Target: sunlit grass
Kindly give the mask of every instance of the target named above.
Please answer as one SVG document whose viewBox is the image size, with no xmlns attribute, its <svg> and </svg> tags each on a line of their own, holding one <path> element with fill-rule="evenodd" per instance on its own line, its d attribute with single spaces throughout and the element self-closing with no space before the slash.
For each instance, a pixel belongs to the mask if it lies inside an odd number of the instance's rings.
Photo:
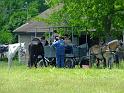
<svg viewBox="0 0 124 93">
<path fill-rule="evenodd" d="M 44 68 L 40 68 L 39 66 L 36 70 L 35 68 L 30 69 L 25 66 L 27 65 L 22 65 L 17 63 L 17 62 L 13 64 L 12 68 L 9 70 L 7 66 L 7 62 L 0 62 L 0 93 L 123 93 L 124 91 L 124 72 L 123 65 L 121 62 L 121 66 L 119 69 L 114 67 L 112 70 L 108 69 L 94 69 L 96 68 L 90 69 L 82 69 L 78 68 L 72 69 L 60 69 L 52 67 Z"/>
</svg>

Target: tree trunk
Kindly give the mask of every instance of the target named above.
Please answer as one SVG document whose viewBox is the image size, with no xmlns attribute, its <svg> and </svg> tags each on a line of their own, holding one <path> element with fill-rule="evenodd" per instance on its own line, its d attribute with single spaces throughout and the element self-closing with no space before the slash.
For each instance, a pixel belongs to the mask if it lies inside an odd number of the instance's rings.
<svg viewBox="0 0 124 93">
<path fill-rule="evenodd" d="M 111 17 L 112 16 L 108 15 L 106 16 L 105 16 L 103 21 L 104 25 L 103 23 L 104 30 L 106 37 L 107 40 L 111 38 L 112 38 L 111 27 L 112 22 L 111 21 Z"/>
</svg>

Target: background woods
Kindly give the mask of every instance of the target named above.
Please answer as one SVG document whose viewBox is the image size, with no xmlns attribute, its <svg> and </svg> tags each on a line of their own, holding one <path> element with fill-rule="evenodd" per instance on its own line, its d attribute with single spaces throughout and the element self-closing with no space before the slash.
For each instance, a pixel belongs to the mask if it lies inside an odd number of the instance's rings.
<svg viewBox="0 0 124 93">
<path fill-rule="evenodd" d="M 95 37 L 99 38 L 103 40 L 109 37 L 121 39 L 122 32 L 124 28 L 124 0 L 102 0 L 104 1 L 96 0 L 0 0 L 0 33 L 6 34 L 3 36 L 2 34 L 0 37 L 0 43 L 8 43 L 15 42 L 15 34 L 14 37 L 12 31 L 20 26 L 25 23 L 33 17 L 37 15 L 42 12 L 48 8 L 53 7 L 59 4 L 64 3 L 63 8 L 56 12 L 51 15 L 47 20 L 47 22 L 53 25 L 62 26 L 80 26 L 82 27 L 81 30 L 75 30 L 76 35 L 80 35 L 81 32 L 95 29 L 95 33 L 90 33 L 90 37 Z"/>
<path fill-rule="evenodd" d="M 72 26 L 83 26 L 83 29 L 79 31 L 76 32 L 80 35 L 80 32 L 85 31 L 89 29 L 95 29 L 96 31 L 96 33 L 90 33 L 90 36 L 93 37 L 97 37 L 101 39 L 105 39 L 111 36 L 112 38 L 116 38 L 121 39 L 120 37 L 124 28 L 124 17 L 123 19 L 124 13 L 124 0 L 102 0 L 104 1 L 96 0 L 61 0 L 46 0 L 48 5 L 52 7 L 53 6 L 62 3 L 64 3 L 64 5 L 63 9 L 58 12 L 53 14 L 50 18 L 51 23 L 56 25 L 57 24 Z"/>
<path fill-rule="evenodd" d="M 27 21 L 31 19 L 33 17 L 37 15 L 46 9 L 47 9 L 47 7 L 44 3 L 46 2 L 43 0 L 0 0 L 0 38 L 1 36 L 0 41 L 0 43 L 8 43 L 17 42 L 15 41 L 16 36 L 14 35 L 13 35 L 12 31 L 17 28 L 23 24 Z"/>
</svg>

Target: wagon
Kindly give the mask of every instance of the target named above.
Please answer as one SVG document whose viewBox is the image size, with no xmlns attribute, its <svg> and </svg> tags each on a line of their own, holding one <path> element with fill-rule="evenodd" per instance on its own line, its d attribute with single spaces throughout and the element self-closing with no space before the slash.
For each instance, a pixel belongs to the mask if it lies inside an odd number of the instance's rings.
<svg viewBox="0 0 124 93">
<path fill-rule="evenodd" d="M 65 58 L 65 64 L 69 62 L 70 65 L 70 62 L 73 66 L 74 68 L 75 64 L 80 64 L 81 62 L 81 60 L 89 58 L 87 57 L 88 55 L 88 41 L 87 43 L 88 39 L 88 33 L 87 31 L 89 30 L 84 31 L 83 35 L 85 35 L 84 39 L 80 43 L 85 43 L 81 45 L 79 45 L 79 41 L 80 41 L 79 38 L 75 32 L 76 31 L 80 30 L 84 30 L 86 28 L 82 26 L 51 26 L 47 28 L 49 29 L 49 31 L 48 36 L 49 36 L 48 40 L 49 44 L 49 46 L 44 46 L 45 55 L 46 63 L 47 61 L 49 65 L 50 62 L 50 64 L 55 63 L 55 48 L 54 48 L 50 46 L 51 44 L 52 38 L 55 30 L 57 31 L 61 31 L 61 34 L 64 36 L 69 35 L 70 40 L 71 38 L 71 43 L 75 44 L 73 45 L 69 45 L 71 46 L 73 51 L 70 53 L 66 53 Z M 35 38 L 36 36 L 37 30 L 35 33 Z M 43 28 L 36 28 L 39 29 L 45 29 Z M 72 67 L 71 64 L 70 66 Z M 77 46 L 78 45 L 80 46 Z"/>
<path fill-rule="evenodd" d="M 73 45 L 72 48 L 73 49 L 72 53 L 68 54 L 66 54 L 65 59 L 66 59 L 65 62 L 65 66 L 69 67 L 70 68 L 75 67 L 75 65 L 80 65 L 81 68 L 83 63 L 84 65 L 84 60 L 85 62 L 89 60 L 88 51 L 88 45 L 86 43 L 78 46 Z"/>
<path fill-rule="evenodd" d="M 86 58 L 87 58 L 87 44 L 83 44 L 79 46 L 73 45 L 71 45 L 65 46 L 65 67 L 67 67 L 71 68 L 75 67 L 75 65 L 83 64 L 81 62 L 81 61 Z M 44 54 L 46 62 L 51 65 L 55 65 L 55 60 L 56 62 L 55 58 L 56 60 L 55 48 L 52 46 L 44 46 L 44 48 L 45 56 Z"/>
</svg>

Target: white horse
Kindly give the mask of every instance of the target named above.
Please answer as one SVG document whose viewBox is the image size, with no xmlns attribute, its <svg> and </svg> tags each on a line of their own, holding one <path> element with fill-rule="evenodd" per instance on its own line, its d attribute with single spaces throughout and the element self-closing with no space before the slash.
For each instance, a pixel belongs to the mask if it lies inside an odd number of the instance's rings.
<svg viewBox="0 0 124 93">
<path fill-rule="evenodd" d="M 22 48 L 25 49 L 24 46 L 25 48 L 25 43 L 16 43 L 14 44 L 9 44 L 8 47 L 8 52 L 5 52 L 6 57 L 7 55 L 8 61 L 8 63 L 9 69 L 12 65 L 12 60 L 18 50 L 19 53 Z"/>
</svg>

